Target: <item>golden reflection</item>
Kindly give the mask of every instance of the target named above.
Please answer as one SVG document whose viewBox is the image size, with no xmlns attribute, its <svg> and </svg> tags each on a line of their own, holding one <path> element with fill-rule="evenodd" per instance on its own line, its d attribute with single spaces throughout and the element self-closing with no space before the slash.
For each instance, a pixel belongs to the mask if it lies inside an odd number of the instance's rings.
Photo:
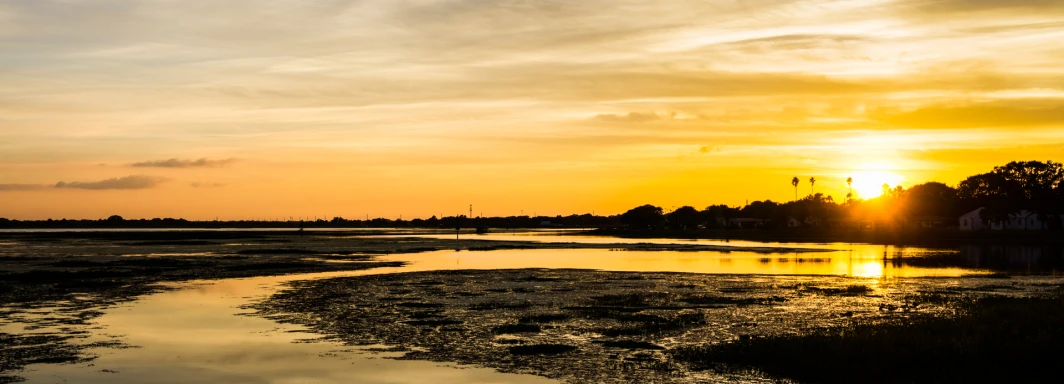
<svg viewBox="0 0 1064 384">
<path fill-rule="evenodd" d="M 444 251 L 405 255 L 393 255 L 382 258 L 388 261 L 405 261 L 410 265 L 394 270 L 404 272 L 464 269 L 492 269 L 543 268 L 588 269 L 631 272 L 673 272 L 719 274 L 767 275 L 827 275 L 878 278 L 933 276 L 961 276 L 979 272 L 957 268 L 919 268 L 884 262 L 880 252 L 866 253 L 851 257 L 849 252 L 804 253 L 780 255 L 771 255 L 749 252 L 620 251 L 597 249 L 564 249 L 560 250 L 501 250 L 488 252 Z"/>
</svg>

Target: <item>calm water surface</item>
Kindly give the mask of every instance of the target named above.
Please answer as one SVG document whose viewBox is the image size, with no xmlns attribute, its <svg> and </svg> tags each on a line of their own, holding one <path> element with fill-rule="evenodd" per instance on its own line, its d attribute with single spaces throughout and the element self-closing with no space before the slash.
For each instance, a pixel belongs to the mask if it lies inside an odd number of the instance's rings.
<svg viewBox="0 0 1064 384">
<path fill-rule="evenodd" d="M 301 383 L 416 383 L 420 384 L 509 383 L 531 384 L 556 382 L 541 377 L 500 373 L 490 369 L 416 361 L 404 361 L 383 358 L 400 355 L 393 353 L 375 353 L 330 342 L 296 343 L 317 336 L 303 332 L 301 327 L 276 323 L 267 319 L 251 316 L 240 306 L 275 292 L 285 281 L 354 275 L 358 273 L 331 273 L 185 283 L 177 286 L 182 289 L 155 294 L 135 302 L 107 310 L 106 314 L 94 320 L 98 327 L 86 343 L 109 340 L 113 337 L 138 348 L 122 349 L 101 348 L 92 350 L 100 357 L 88 363 L 55 365 L 33 365 L 20 374 L 30 383 Z M 3 327 L 4 332 L 18 331 L 10 324 Z"/>
<path fill-rule="evenodd" d="M 387 256 L 384 260 L 407 261 L 413 263 L 408 267 L 418 271 L 446 269 L 560 268 L 600 269 L 618 271 L 679 272 L 725 274 L 757 274 L 842 275 L 858 277 L 904 277 L 959 276 L 989 272 L 977 266 L 927 268 L 896 262 L 897 258 L 916 258 L 945 253 L 956 253 L 956 249 L 889 246 L 854 243 L 777 243 L 749 241 L 654 239 L 626 239 L 611 237 L 570 235 L 536 232 L 507 234 L 463 235 L 463 238 L 502 241 L 532 241 L 552 243 L 617 244 L 689 244 L 731 246 L 739 249 L 730 251 L 685 252 L 669 251 L 617 251 L 597 249 L 523 250 L 433 252 L 420 254 Z M 741 247 L 822 249 L 824 252 L 744 252 Z M 455 235 L 423 234 L 415 236 L 451 240 Z M 366 237 L 411 237 L 411 235 L 386 235 Z"/>
</svg>

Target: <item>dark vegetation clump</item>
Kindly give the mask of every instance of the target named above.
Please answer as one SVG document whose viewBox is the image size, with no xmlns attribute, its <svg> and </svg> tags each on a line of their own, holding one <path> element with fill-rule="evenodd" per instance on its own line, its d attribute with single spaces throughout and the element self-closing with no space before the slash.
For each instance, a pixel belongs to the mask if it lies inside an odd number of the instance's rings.
<svg viewBox="0 0 1064 384">
<path fill-rule="evenodd" d="M 535 344 L 531 345 L 518 345 L 509 347 L 509 352 L 513 355 L 551 355 L 560 354 L 577 350 L 577 347 L 565 344 Z"/>
<path fill-rule="evenodd" d="M 756 371 L 778 378 L 817 383 L 851 383 L 855 381 L 871 383 L 926 382 L 972 382 L 989 383 L 1012 382 L 1060 382 L 1059 352 L 1064 340 L 1064 297 L 1049 298 L 1024 298 L 990 297 L 961 303 L 956 318 L 925 317 L 882 324 L 862 323 L 844 327 L 821 329 L 798 335 L 745 338 L 731 343 L 680 348 L 670 351 L 673 357 L 689 364 L 694 369 L 708 369 L 727 372 Z"/>
<path fill-rule="evenodd" d="M 545 313 L 543 314 L 536 314 L 526 315 L 519 318 L 517 322 L 524 323 L 548 323 L 562 321 L 569 319 L 571 315 L 564 313 Z"/>
<path fill-rule="evenodd" d="M 684 330 L 705 324 L 705 315 L 699 312 L 688 312 L 690 313 L 667 314 L 660 315 L 650 314 L 618 315 L 615 319 L 621 321 L 622 325 L 603 328 L 598 332 L 608 337 L 626 336 L 655 336 Z"/>
<path fill-rule="evenodd" d="M 530 333 L 539 333 L 541 330 L 541 326 L 536 324 L 526 323 L 518 323 L 516 324 L 506 324 L 498 326 L 492 328 L 492 332 L 495 334 L 507 334 Z"/>
<path fill-rule="evenodd" d="M 829 296 L 858 296 L 867 295 L 873 292 L 873 289 L 865 285 L 850 285 L 841 288 L 827 287 L 828 288 L 806 285 L 799 285 L 798 288 L 801 291 L 807 291 Z"/>
<path fill-rule="evenodd" d="M 200 240 L 163 240 L 161 241 L 147 241 L 127 243 L 123 245 L 136 246 L 195 246 L 216 245 L 216 242 Z"/>
<path fill-rule="evenodd" d="M 631 292 L 633 293 L 615 294 L 609 294 L 590 298 L 599 305 L 608 306 L 645 307 L 650 306 L 664 305 L 669 303 L 670 294 L 663 292 Z"/>
<path fill-rule="evenodd" d="M 241 250 L 235 253 L 243 255 L 313 255 L 320 254 L 321 252 L 303 249 L 291 249 L 278 248 L 274 249 L 251 249 Z"/>
<path fill-rule="evenodd" d="M 468 251 L 484 251 L 507 250 L 516 250 L 535 249 L 535 247 L 530 245 L 522 245 L 520 244 L 512 245 L 500 244 L 502 245 L 478 246 L 472 246 L 468 247 Z"/>
<path fill-rule="evenodd" d="M 706 295 L 691 295 L 680 299 L 681 302 L 697 305 L 723 306 L 730 305 L 742 306 L 751 305 L 769 305 L 786 301 L 786 299 L 778 296 L 766 297 L 734 297 Z"/>
<path fill-rule="evenodd" d="M 617 348 L 635 350 L 664 350 L 665 348 L 656 344 L 644 341 L 630 340 L 609 340 L 607 341 L 602 341 L 596 342 L 608 348 Z"/>
<path fill-rule="evenodd" d="M 434 303 L 412 302 L 404 302 L 396 304 L 397 307 L 410 308 L 441 308 L 445 305 L 441 303 Z"/>
<path fill-rule="evenodd" d="M 532 303 L 528 302 L 515 302 L 493 301 L 485 302 L 472 305 L 468 308 L 471 310 L 484 311 L 488 310 L 511 309 L 523 309 L 532 307 Z"/>
<path fill-rule="evenodd" d="M 463 321 L 446 319 L 427 319 L 425 320 L 413 320 L 405 321 L 404 323 L 409 325 L 416 326 L 427 326 L 434 327 L 452 325 L 456 325 L 463 324 Z"/>
</svg>

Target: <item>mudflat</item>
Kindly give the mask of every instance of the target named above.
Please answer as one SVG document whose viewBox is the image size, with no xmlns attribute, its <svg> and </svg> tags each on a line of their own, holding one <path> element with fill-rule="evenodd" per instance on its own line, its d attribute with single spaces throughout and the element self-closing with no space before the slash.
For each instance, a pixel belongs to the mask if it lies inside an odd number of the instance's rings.
<svg viewBox="0 0 1064 384">
<path fill-rule="evenodd" d="M 826 378 L 782 369 L 762 369 L 756 354 L 723 359 L 715 349 L 779 339 L 800 342 L 800 337 L 830 332 L 844 332 L 855 327 L 898 327 L 936 319 L 957 320 L 959 307 L 987 296 L 1014 298 L 1054 294 L 1058 287 L 1039 279 L 1005 279 L 998 277 L 906 279 L 884 284 L 875 279 L 822 276 L 763 276 L 541 269 L 469 270 L 389 274 L 302 281 L 260 303 L 252 305 L 262 315 L 278 321 L 300 324 L 352 345 L 393 345 L 393 351 L 408 351 L 403 358 L 474 364 L 509 372 L 535 374 L 574 383 L 625 383 L 634 382 L 683 383 L 713 381 L 769 381 L 797 377 L 823 382 Z M 902 372 L 890 377 L 922 381 L 912 372 Z M 712 364 L 705 357 L 719 358 L 721 364 Z M 854 348 L 868 347 L 868 343 L 855 343 Z"/>
</svg>

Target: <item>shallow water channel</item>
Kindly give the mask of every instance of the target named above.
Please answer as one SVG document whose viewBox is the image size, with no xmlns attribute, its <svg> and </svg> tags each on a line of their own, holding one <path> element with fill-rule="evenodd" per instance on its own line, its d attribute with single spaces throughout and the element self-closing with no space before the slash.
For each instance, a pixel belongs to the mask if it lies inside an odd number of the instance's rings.
<svg viewBox="0 0 1064 384">
<path fill-rule="evenodd" d="M 969 266 L 923 267 L 894 262 L 891 258 L 936 253 L 944 250 L 851 244 L 794 244 L 646 239 L 635 240 L 597 237 L 514 234 L 498 234 L 479 237 L 488 240 L 506 240 L 597 243 L 712 244 L 735 246 L 824 248 L 825 252 L 801 253 L 760 253 L 737 250 L 727 252 L 631 251 L 592 249 L 464 251 L 444 251 L 380 256 L 381 261 L 407 261 L 407 266 L 356 271 L 173 283 L 174 289 L 110 308 L 87 329 L 90 335 L 84 342 L 119 340 L 131 348 L 98 348 L 91 350 L 99 358 L 77 364 L 33 364 L 18 374 L 31 383 L 176 383 L 199 382 L 256 383 L 542 383 L 554 381 L 535 376 L 500 373 L 490 369 L 429 362 L 388 359 L 401 354 L 364 348 L 354 348 L 330 341 L 299 342 L 320 337 L 297 326 L 280 324 L 264 318 L 246 315 L 252 311 L 241 307 L 271 295 L 290 281 L 388 273 L 463 269 L 558 268 L 752 275 L 829 275 L 876 279 L 962 275 L 988 273 L 985 269 Z M 25 332 L 21 323 L 0 324 L 0 331 L 11 333 Z M 425 234 L 420 236 L 442 238 L 448 235 Z"/>
<path fill-rule="evenodd" d="M 280 324 L 260 317 L 246 316 L 250 311 L 240 308 L 245 304 L 275 292 L 287 281 L 354 275 L 370 271 L 350 272 L 192 282 L 178 285 L 179 289 L 155 294 L 134 302 L 113 308 L 95 320 L 96 326 L 86 343 L 116 338 L 135 348 L 102 348 L 93 350 L 100 357 L 87 363 L 32 365 L 19 374 L 31 383 L 310 383 L 547 383 L 552 381 L 538 377 L 499 373 L 490 369 L 439 364 L 430 362 L 385 359 L 397 353 L 377 353 L 332 342 L 298 342 L 317 337 L 296 326 Z"/>
</svg>

